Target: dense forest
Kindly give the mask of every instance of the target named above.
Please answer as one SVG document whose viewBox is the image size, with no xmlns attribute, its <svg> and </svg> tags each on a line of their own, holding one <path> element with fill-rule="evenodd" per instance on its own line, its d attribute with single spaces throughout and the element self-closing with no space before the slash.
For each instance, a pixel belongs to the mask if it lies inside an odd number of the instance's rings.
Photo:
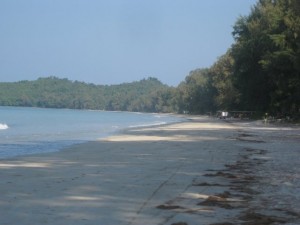
<svg viewBox="0 0 300 225">
<path fill-rule="evenodd" d="M 181 95 L 181 102 L 188 111 L 195 113 L 203 113 L 208 111 L 223 110 L 242 110 L 255 111 L 261 114 L 267 113 L 279 117 L 299 117 L 300 111 L 300 1 L 296 0 L 260 0 L 252 9 L 248 16 L 243 16 L 238 19 L 233 27 L 233 35 L 235 42 L 227 52 L 222 56 L 208 69 L 196 70 L 192 71 L 185 81 L 180 84 L 178 88 Z"/>
<path fill-rule="evenodd" d="M 136 82 L 110 86 L 89 84 L 65 79 L 59 79 L 55 77 L 41 78 L 35 81 L 24 81 L 12 83 L 0 83 L 0 105 L 11 106 L 29 106 L 63 108 L 117 110 L 152 112 L 175 112 L 180 113 L 187 112 L 193 114 L 213 113 L 219 110 L 227 110 L 254 111 L 258 114 L 268 113 L 280 117 L 293 117 L 299 119 L 300 111 L 300 0 L 259 0 L 252 8 L 249 15 L 240 17 L 233 26 L 234 43 L 223 56 L 219 57 L 215 63 L 209 68 L 197 69 L 193 70 L 178 87 L 170 87 L 163 84 L 155 78 L 149 78 Z"/>
<path fill-rule="evenodd" d="M 94 109 L 116 111 L 132 111 L 155 112 L 167 112 L 174 111 L 171 107 L 170 101 L 173 89 L 163 84 L 155 78 L 150 78 L 142 80 L 138 82 L 126 83 L 118 85 L 101 85 L 87 84 L 83 82 L 73 81 L 66 79 L 60 79 L 56 77 L 49 77 L 47 78 L 40 78 L 35 81 L 24 81 L 9 83 L 0 83 L 0 105 L 5 106 L 23 106 L 32 107 L 55 108 L 88 109 Z"/>
</svg>

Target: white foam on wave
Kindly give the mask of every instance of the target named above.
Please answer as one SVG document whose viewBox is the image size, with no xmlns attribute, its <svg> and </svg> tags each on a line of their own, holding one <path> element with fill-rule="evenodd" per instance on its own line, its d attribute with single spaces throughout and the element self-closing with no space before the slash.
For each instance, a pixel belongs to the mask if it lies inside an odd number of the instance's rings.
<svg viewBox="0 0 300 225">
<path fill-rule="evenodd" d="M 0 130 L 4 130 L 9 128 L 7 124 L 4 124 L 0 123 Z"/>
</svg>

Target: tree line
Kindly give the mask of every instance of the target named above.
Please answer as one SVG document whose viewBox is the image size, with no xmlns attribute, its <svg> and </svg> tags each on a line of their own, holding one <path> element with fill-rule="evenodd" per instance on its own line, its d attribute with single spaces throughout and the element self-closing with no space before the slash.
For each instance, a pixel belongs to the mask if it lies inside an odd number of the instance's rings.
<svg viewBox="0 0 300 225">
<path fill-rule="evenodd" d="M 192 71 L 178 87 L 181 97 L 180 104 L 190 112 L 195 113 L 202 113 L 219 110 L 242 110 L 255 111 L 262 114 L 267 113 L 280 117 L 287 116 L 299 117 L 300 111 L 300 1 L 296 0 L 260 0 L 253 6 L 249 15 L 240 17 L 233 27 L 233 36 L 235 41 L 225 54 L 218 59 L 209 69 L 199 69 Z"/>
<path fill-rule="evenodd" d="M 174 111 L 170 108 L 169 99 L 173 89 L 163 84 L 155 78 L 150 77 L 137 82 L 127 83 L 116 85 L 101 85 L 89 84 L 82 82 L 59 78 L 52 76 L 45 78 L 40 78 L 34 81 L 6 82 L 0 83 L 0 105 L 5 106 L 22 106 L 31 107 L 54 108 L 89 109 L 93 109 L 115 111 L 132 111 L 155 112 L 167 112 Z"/>
<path fill-rule="evenodd" d="M 233 111 L 231 110 L 255 111 L 259 114 L 267 113 L 280 116 L 291 116 L 299 118 L 300 110 L 300 0 L 259 0 L 252 8 L 250 14 L 239 18 L 234 25 L 232 34 L 235 40 L 232 46 L 209 68 L 195 69 L 176 87 L 170 87 L 163 84 L 155 78 L 149 78 L 136 82 L 117 85 L 97 85 L 63 79 L 59 79 L 55 77 L 41 78 L 35 81 L 24 81 L 12 83 L 0 83 L 0 105 L 27 106 L 62 108 L 89 109 L 118 110 L 152 112 L 169 112 L 199 114 L 215 112 L 219 110 Z"/>
</svg>

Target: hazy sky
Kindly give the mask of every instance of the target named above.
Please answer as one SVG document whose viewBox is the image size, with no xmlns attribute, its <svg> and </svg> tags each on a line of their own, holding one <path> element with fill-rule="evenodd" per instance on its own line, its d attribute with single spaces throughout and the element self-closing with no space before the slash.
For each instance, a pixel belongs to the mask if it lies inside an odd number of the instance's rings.
<svg viewBox="0 0 300 225">
<path fill-rule="evenodd" d="M 256 0 L 0 0 L 0 81 L 34 80 L 39 77 L 54 76 L 98 84 L 116 84 L 135 81 L 151 76 L 156 77 L 164 83 L 175 86 L 179 84 L 191 70 L 210 66 L 233 44 L 232 27 L 239 15 L 248 15 Z"/>
</svg>

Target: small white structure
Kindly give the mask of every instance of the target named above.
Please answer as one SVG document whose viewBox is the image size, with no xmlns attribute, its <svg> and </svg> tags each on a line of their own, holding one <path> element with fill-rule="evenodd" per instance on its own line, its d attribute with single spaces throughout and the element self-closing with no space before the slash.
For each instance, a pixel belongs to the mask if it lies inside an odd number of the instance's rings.
<svg viewBox="0 0 300 225">
<path fill-rule="evenodd" d="M 222 112 L 221 114 L 223 118 L 226 118 L 228 116 L 228 112 Z"/>
</svg>

